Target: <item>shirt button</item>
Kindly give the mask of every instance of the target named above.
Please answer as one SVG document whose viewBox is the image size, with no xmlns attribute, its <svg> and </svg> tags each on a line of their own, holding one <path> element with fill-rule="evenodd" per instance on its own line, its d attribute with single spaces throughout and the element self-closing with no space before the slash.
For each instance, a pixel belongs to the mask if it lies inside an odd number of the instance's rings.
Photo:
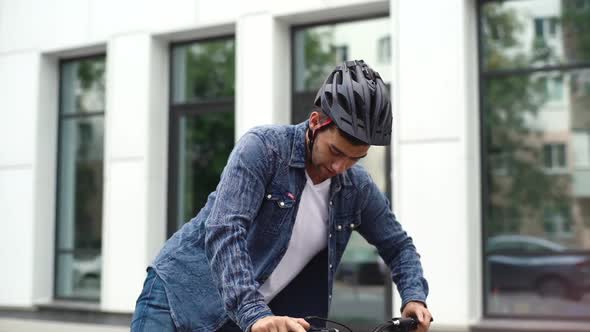
<svg viewBox="0 0 590 332">
<path fill-rule="evenodd" d="M 329 205 L 333 205 L 333 202 L 331 201 L 330 200 Z"/>
<path fill-rule="evenodd" d="M 333 265 L 331 264 L 330 263 L 329 268 L 332 269 Z"/>
<path fill-rule="evenodd" d="M 271 199 L 272 197 L 271 193 L 270 195 L 269 193 L 267 196 L 267 199 Z"/>
<path fill-rule="evenodd" d="M 339 232 L 342 228 L 342 226 L 340 225 L 339 226 L 338 224 L 337 229 Z"/>
<path fill-rule="evenodd" d="M 350 224 L 350 227 L 353 228 L 355 227 L 355 224 Z"/>
<path fill-rule="evenodd" d="M 279 204 L 282 208 L 283 207 L 285 206 L 285 203 L 281 201 Z"/>
<path fill-rule="evenodd" d="M 332 236 L 331 232 L 329 235 L 329 238 L 333 237 Z"/>
</svg>

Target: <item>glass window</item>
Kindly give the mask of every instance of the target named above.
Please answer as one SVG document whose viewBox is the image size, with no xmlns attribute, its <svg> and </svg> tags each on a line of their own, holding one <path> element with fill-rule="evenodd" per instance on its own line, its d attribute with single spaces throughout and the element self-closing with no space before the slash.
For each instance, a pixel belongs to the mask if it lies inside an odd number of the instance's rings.
<svg viewBox="0 0 590 332">
<path fill-rule="evenodd" d="M 170 114 L 170 124 L 169 219 L 168 233 L 171 235 L 186 222 L 193 218 L 206 203 L 208 195 L 215 190 L 228 157 L 234 145 L 234 128 L 235 43 L 233 38 L 220 38 L 211 40 L 199 41 L 174 45 L 172 49 L 172 71 L 171 76 L 173 97 Z"/>
<path fill-rule="evenodd" d="M 566 168 L 565 148 L 565 144 L 544 144 L 543 149 L 543 153 L 544 165 L 546 169 L 550 171 L 553 170 L 560 170 Z"/>
<path fill-rule="evenodd" d="M 224 98 L 233 98 L 234 94 L 235 59 L 235 44 L 233 40 L 220 39 L 175 46 L 172 51 L 172 68 L 173 74 L 172 86 L 173 104 L 177 105 Z"/>
<path fill-rule="evenodd" d="M 383 64 L 390 64 L 391 62 L 391 37 L 392 36 L 388 35 L 379 39 L 378 44 L 377 55 L 377 59 L 378 63 Z"/>
<path fill-rule="evenodd" d="M 576 168 L 590 168 L 590 131 L 583 131 L 579 130 L 573 133 L 573 144 L 575 160 L 574 162 Z"/>
<path fill-rule="evenodd" d="M 331 70 L 345 58 L 348 60 L 363 59 L 384 78 L 385 83 L 389 84 L 391 80 L 391 63 L 389 47 L 391 26 L 389 17 L 303 27 L 294 29 L 294 74 L 292 116 L 292 122 L 297 123 L 308 119 L 317 91 Z M 375 322 L 391 318 L 391 279 L 374 247 L 368 244 L 358 233 L 354 232 L 347 247 L 336 275 L 330 312 L 333 319 L 366 328 L 373 326 Z M 390 178 L 389 149 L 386 147 L 372 146 L 368 156 L 360 163 L 366 167 L 377 184 L 387 196 L 390 192 Z"/>
<path fill-rule="evenodd" d="M 546 80 L 547 88 L 547 92 L 548 98 L 550 101 L 557 102 L 563 101 L 564 94 L 563 93 L 564 88 L 563 84 L 563 80 L 562 77 L 558 76 L 556 77 L 549 78 Z"/>
<path fill-rule="evenodd" d="M 102 230 L 103 159 L 105 74 L 105 56 L 97 56 L 83 59 L 63 61 L 60 67 L 60 91 L 59 146 L 57 194 L 57 226 L 55 298 L 98 300 L 100 292 Z"/>
<path fill-rule="evenodd" d="M 522 0 L 520 1 L 489 1 L 481 6 L 481 24 L 483 52 L 483 66 L 486 70 L 509 69 L 536 67 L 542 67 L 548 65 L 560 65 L 586 63 L 590 62 L 589 43 L 587 36 L 590 31 L 590 24 L 588 24 L 588 7 L 580 10 L 573 0 Z"/>
<path fill-rule="evenodd" d="M 590 92 L 583 89 L 583 82 L 590 81 L 590 34 L 584 33 L 590 25 L 590 10 L 576 9 L 576 0 L 523 0 L 519 1 L 482 1 L 480 5 L 480 25 L 483 57 L 480 69 L 483 131 L 484 198 L 484 275 L 485 285 L 484 307 L 486 316 L 534 318 L 588 319 L 590 315 L 590 208 L 590 172 L 588 168 L 588 133 L 590 129 Z M 509 171 L 502 171 L 509 164 Z"/>
<path fill-rule="evenodd" d="M 344 46 L 334 46 L 334 50 L 335 58 L 337 62 L 343 62 L 349 60 L 348 55 L 348 46 L 346 45 L 342 45 Z"/>
<path fill-rule="evenodd" d="M 544 36 L 543 30 L 544 26 L 543 22 L 544 23 L 542 18 L 536 18 L 534 19 L 535 29 L 535 36 L 541 38 Z"/>
</svg>

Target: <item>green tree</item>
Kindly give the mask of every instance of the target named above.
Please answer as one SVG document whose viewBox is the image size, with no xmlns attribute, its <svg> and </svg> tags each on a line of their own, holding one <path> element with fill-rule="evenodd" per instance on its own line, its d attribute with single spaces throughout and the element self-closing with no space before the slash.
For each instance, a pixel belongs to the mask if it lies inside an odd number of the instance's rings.
<svg viewBox="0 0 590 332">
<path fill-rule="evenodd" d="M 548 175 L 543 168 L 542 141 L 543 130 L 530 125 L 531 120 L 537 117 L 541 108 L 547 102 L 546 82 L 543 75 L 527 75 L 518 74 L 486 78 L 483 82 L 483 112 L 489 162 L 488 181 L 490 216 L 487 228 L 489 235 L 508 232 L 518 232 L 522 225 L 523 220 L 531 218 L 541 223 L 544 208 L 563 205 L 568 199 L 569 178 Z M 553 58 L 553 52 L 541 51 L 546 46 L 537 40 L 532 43 L 530 52 L 516 51 L 526 49 L 519 38 L 525 27 L 517 12 L 496 2 L 483 5 L 483 21 L 484 68 L 486 72 L 497 70 L 529 67 L 533 64 Z"/>
<path fill-rule="evenodd" d="M 235 43 L 232 39 L 199 43 L 185 49 L 186 55 L 186 75 L 185 92 L 188 97 L 186 102 L 200 102 L 197 108 L 204 112 L 183 118 L 185 129 L 185 136 L 181 138 L 184 142 L 186 160 L 180 160 L 186 170 L 185 177 L 181 178 L 184 197 L 182 214 L 180 218 L 185 221 L 196 214 L 201 207 L 205 205 L 208 195 L 215 189 L 228 157 L 234 145 L 234 112 L 232 112 L 235 80 Z"/>
<path fill-rule="evenodd" d="M 92 117 L 91 118 L 74 120 L 77 134 L 77 146 L 75 164 L 75 218 L 76 222 L 75 235 L 75 247 L 87 249 L 101 249 L 102 229 L 103 157 L 103 146 L 102 135 L 98 136 L 98 132 L 102 132 L 103 120 Z M 79 82 L 79 90 L 76 97 L 77 111 L 83 113 L 94 111 L 105 111 L 94 109 L 86 109 L 87 105 L 83 102 L 84 98 L 98 98 L 100 104 L 95 106 L 104 107 L 105 84 L 105 57 L 80 60 L 77 69 L 77 78 Z"/>
<path fill-rule="evenodd" d="M 234 96 L 235 72 L 235 42 L 232 40 L 224 40 L 220 41 L 203 42 L 186 49 L 187 61 L 187 67 L 186 95 L 190 97 L 190 101 L 209 100 L 217 98 Z"/>
<path fill-rule="evenodd" d="M 304 55 L 305 77 L 305 90 L 315 90 L 321 85 L 326 77 L 337 63 L 333 45 L 334 26 L 324 28 L 304 30 Z"/>
</svg>

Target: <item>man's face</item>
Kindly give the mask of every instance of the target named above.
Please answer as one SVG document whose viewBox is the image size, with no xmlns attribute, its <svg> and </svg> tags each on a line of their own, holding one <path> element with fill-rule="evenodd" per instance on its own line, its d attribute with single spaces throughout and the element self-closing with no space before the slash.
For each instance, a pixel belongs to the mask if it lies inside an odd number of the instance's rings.
<svg viewBox="0 0 590 332">
<path fill-rule="evenodd" d="M 335 176 L 344 172 L 354 165 L 357 161 L 365 157 L 369 149 L 370 145 L 353 145 L 347 139 L 342 136 L 336 126 L 331 126 L 330 128 L 320 131 L 316 136 L 313 147 L 312 160 L 312 167 L 314 167 L 320 177 L 324 179 Z"/>
</svg>

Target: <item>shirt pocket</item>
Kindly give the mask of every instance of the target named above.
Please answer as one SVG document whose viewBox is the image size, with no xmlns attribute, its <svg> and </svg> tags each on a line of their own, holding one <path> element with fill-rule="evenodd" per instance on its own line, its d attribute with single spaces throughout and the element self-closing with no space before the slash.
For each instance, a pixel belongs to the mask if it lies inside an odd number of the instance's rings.
<svg viewBox="0 0 590 332">
<path fill-rule="evenodd" d="M 282 189 L 282 186 L 271 186 L 267 190 L 257 218 L 257 222 L 263 231 L 268 234 L 276 235 L 283 231 L 284 225 L 288 223 L 289 218 L 293 218 L 293 213 L 296 201 L 294 194 L 293 194 L 286 190 Z"/>
<path fill-rule="evenodd" d="M 336 235 L 336 239 L 339 251 L 343 252 L 347 244 L 353 231 L 360 226 L 361 222 L 361 215 L 360 211 L 355 212 L 350 212 L 336 215 L 334 221 L 332 233 Z"/>
</svg>

